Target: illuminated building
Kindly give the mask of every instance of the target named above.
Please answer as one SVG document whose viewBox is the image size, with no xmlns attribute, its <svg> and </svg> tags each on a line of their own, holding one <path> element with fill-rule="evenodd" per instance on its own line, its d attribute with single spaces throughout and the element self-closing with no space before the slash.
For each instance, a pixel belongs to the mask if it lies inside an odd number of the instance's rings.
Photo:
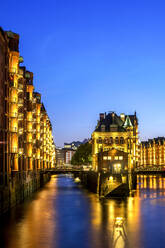
<svg viewBox="0 0 165 248">
<path fill-rule="evenodd" d="M 71 164 L 71 160 L 73 156 L 76 151 L 75 150 L 70 148 L 65 148 L 66 147 L 62 148 L 56 148 L 56 156 L 57 166 L 60 166 L 58 167 L 66 165 Z"/>
<path fill-rule="evenodd" d="M 58 167 L 63 166 L 64 166 L 65 160 L 65 153 L 63 148 L 57 147 L 56 148 L 56 159 L 57 165 Z"/>
<path fill-rule="evenodd" d="M 1 136 L 0 145 L 0 185 L 8 185 L 10 178 L 10 182 L 19 175 L 19 179 L 23 179 L 30 175 L 34 175 L 47 168 L 51 168 L 55 166 L 55 147 L 52 134 L 52 126 L 43 104 L 41 101 L 41 95 L 34 91 L 33 78 L 33 73 L 26 70 L 27 69 L 19 64 L 24 61 L 23 60 L 19 53 L 19 35 L 12 32 L 5 32 L 0 28 L 0 51 L 3 51 L 0 55 L 0 102 L 1 100 L 0 109 L 0 138 Z"/>
<path fill-rule="evenodd" d="M 157 166 L 155 167 L 161 166 L 165 166 L 165 138 L 163 137 L 157 137 L 159 138 L 150 139 L 147 141 L 142 141 L 140 145 L 140 166 L 148 167 Z"/>
<path fill-rule="evenodd" d="M 128 163 L 129 164 L 125 165 L 132 169 L 133 167 L 137 165 L 139 157 L 138 150 L 138 121 L 135 113 L 134 115 L 127 115 L 121 113 L 119 117 L 115 112 L 109 112 L 108 114 L 104 113 L 100 113 L 100 118 L 94 132 L 92 134 L 92 162 L 93 170 L 98 171 L 98 152 L 102 152 L 103 156 L 108 158 L 104 160 L 108 160 L 112 163 L 115 160 L 115 165 L 120 164 L 123 158 L 124 160 L 126 153 L 127 155 Z M 116 153 L 116 155 L 112 155 Z M 124 154 L 118 154 L 123 153 Z"/>
<path fill-rule="evenodd" d="M 64 159 L 65 163 L 66 164 L 71 164 L 71 162 L 72 158 L 76 151 L 72 149 L 65 149 L 64 147 L 63 151 L 64 149 L 64 154 L 65 158 L 64 156 L 65 161 Z"/>
</svg>

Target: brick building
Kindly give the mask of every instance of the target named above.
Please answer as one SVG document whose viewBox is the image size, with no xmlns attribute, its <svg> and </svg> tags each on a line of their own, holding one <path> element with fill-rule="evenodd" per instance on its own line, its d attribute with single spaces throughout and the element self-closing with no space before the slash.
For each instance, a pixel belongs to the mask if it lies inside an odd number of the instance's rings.
<svg viewBox="0 0 165 248">
<path fill-rule="evenodd" d="M 107 114 L 100 113 L 100 118 L 94 132 L 92 134 L 92 165 L 94 170 L 98 172 L 98 153 L 101 152 L 112 151 L 112 149 L 117 151 L 121 151 L 128 155 L 128 164 L 125 166 L 132 168 L 137 166 L 139 158 L 139 154 L 138 125 L 138 121 L 135 113 L 134 115 L 126 115 L 124 114 L 118 115 L 114 112 L 111 112 Z M 110 155 L 106 157 L 112 162 L 112 158 L 116 160 L 114 164 L 121 164 L 122 161 L 118 158 L 121 157 L 119 156 L 114 157 Z M 123 158 L 126 156 L 121 156 Z"/>
<path fill-rule="evenodd" d="M 157 137 L 159 138 L 150 139 L 147 141 L 142 141 L 140 145 L 140 166 L 147 167 L 153 167 L 151 166 L 160 167 L 165 166 L 165 138 L 163 137 Z"/>
<path fill-rule="evenodd" d="M 0 185 L 7 185 L 10 177 L 16 173 L 24 173 L 30 171 L 39 171 L 48 168 L 54 167 L 55 155 L 55 147 L 52 132 L 52 126 L 44 105 L 41 100 L 41 94 L 34 91 L 33 78 L 33 73 L 27 70 L 21 63 L 23 60 L 19 53 L 19 35 L 12 32 L 4 32 L 0 27 L 0 103 L 1 101 L 0 108 Z"/>
</svg>

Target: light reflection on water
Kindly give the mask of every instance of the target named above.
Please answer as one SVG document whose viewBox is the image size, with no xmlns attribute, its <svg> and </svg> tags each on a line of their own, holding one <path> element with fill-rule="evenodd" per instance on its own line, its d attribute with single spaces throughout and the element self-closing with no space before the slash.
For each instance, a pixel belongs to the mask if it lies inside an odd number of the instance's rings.
<svg viewBox="0 0 165 248">
<path fill-rule="evenodd" d="M 81 248 L 106 248 L 111 247 L 115 248 L 134 247 L 140 248 L 147 247 L 164 247 L 165 239 L 165 178 L 160 176 L 138 176 L 138 180 L 137 189 L 133 196 L 123 199 L 100 199 L 94 194 L 92 194 L 83 189 L 69 176 L 58 176 L 52 177 L 51 181 L 39 192 L 35 194 L 33 198 L 15 208 L 9 213 L 0 218 L 0 247 L 9 248 L 72 248 L 76 247 Z"/>
</svg>

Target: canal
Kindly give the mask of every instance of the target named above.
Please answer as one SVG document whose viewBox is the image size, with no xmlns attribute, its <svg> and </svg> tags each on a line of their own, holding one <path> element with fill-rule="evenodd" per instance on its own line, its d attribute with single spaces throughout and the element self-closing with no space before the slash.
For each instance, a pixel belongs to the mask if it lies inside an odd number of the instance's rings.
<svg viewBox="0 0 165 248">
<path fill-rule="evenodd" d="M 98 248 L 108 248 L 112 247 L 119 248 L 125 247 L 136 248 L 146 248 L 165 247 L 165 178 L 158 176 L 138 176 L 138 184 L 137 189 L 133 196 L 123 199 L 105 199 L 99 200 L 97 196 L 81 188 L 81 186 L 75 183 L 73 177 L 66 175 L 52 176 L 50 182 L 30 199 L 13 209 L 8 213 L 4 215 L 0 218 L 0 247 L 5 248 Z"/>
</svg>

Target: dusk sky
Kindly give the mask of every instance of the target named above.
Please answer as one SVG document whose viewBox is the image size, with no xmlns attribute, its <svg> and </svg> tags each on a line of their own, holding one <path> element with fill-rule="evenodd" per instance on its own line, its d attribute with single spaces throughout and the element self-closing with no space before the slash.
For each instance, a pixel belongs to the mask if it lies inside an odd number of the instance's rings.
<svg viewBox="0 0 165 248">
<path fill-rule="evenodd" d="M 142 140 L 159 136 L 165 136 L 165 24 L 165 1 L 131 0 L 54 0 L 40 1 L 36 0 L 20 1 L 1 0 L 0 25 L 4 30 L 10 30 L 20 35 L 20 53 L 24 58 L 24 65 L 34 73 L 34 89 L 42 94 L 42 98 L 53 126 L 54 139 L 57 146 L 63 146 L 64 142 L 89 138 L 97 123 L 100 112 L 116 111 L 117 115 L 121 113 L 132 114 L 136 110 L 139 121 L 139 132 Z"/>
</svg>

